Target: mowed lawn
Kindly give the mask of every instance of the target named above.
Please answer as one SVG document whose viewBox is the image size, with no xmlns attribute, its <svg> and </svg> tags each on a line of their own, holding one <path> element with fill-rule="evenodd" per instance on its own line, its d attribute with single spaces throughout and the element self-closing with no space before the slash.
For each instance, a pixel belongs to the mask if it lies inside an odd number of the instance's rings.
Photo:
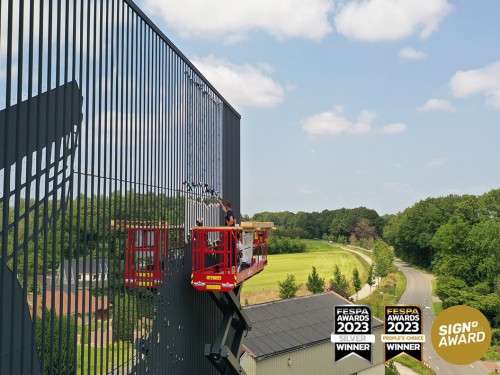
<svg viewBox="0 0 500 375">
<path fill-rule="evenodd" d="M 284 281 L 289 273 L 294 275 L 298 284 L 305 284 L 309 275 L 312 271 L 312 267 L 315 266 L 320 277 L 325 279 L 326 286 L 328 286 L 328 281 L 332 278 L 335 265 L 338 265 L 341 271 L 350 282 L 354 268 L 358 268 L 363 283 L 366 277 L 369 266 L 363 259 L 350 252 L 344 251 L 324 241 L 306 241 L 308 244 L 308 249 L 306 253 L 269 255 L 268 260 L 268 266 L 259 274 L 244 283 L 243 292 L 248 292 L 259 291 L 269 289 L 279 290 L 278 281 Z"/>
</svg>

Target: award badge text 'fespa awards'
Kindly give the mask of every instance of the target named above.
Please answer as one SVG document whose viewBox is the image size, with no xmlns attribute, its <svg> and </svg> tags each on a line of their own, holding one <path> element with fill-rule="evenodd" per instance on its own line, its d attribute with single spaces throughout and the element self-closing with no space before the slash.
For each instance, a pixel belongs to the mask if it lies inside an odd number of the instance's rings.
<svg viewBox="0 0 500 375">
<path fill-rule="evenodd" d="M 420 306 L 416 305 L 400 305 L 396 306 L 390 305 L 384 306 L 384 333 L 381 338 L 384 345 L 384 361 L 388 361 L 402 353 L 406 353 L 419 361 L 422 361 L 423 344 L 425 341 L 425 337 L 423 333 L 422 310 Z"/>
<path fill-rule="evenodd" d="M 372 363 L 372 351 L 375 340 L 375 336 L 371 334 L 372 330 L 372 314 L 369 306 L 346 305 L 334 306 L 334 332 L 331 336 L 331 340 L 334 344 L 334 361 L 337 362 L 352 355 L 356 355 Z"/>
</svg>

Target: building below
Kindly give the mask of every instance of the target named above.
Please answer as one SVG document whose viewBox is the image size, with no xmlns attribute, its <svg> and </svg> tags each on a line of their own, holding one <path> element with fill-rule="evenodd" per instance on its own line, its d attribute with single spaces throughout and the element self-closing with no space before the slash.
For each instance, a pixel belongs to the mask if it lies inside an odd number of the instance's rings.
<svg viewBox="0 0 500 375">
<path fill-rule="evenodd" d="M 373 349 L 373 363 L 352 355 L 334 364 L 334 347 L 331 341 L 331 335 L 333 331 L 334 306 L 351 304 L 353 303 L 332 292 L 323 293 L 272 302 L 246 307 L 245 311 L 252 323 L 252 329 L 243 341 L 243 352 L 240 362 L 248 375 L 282 375 L 299 374 L 314 375 L 329 374 L 348 375 L 352 374 L 373 375 L 384 374 L 383 353 L 383 346 L 380 340 L 383 329 L 383 322 L 376 318 L 372 318 L 372 333 L 377 337 Z"/>
</svg>

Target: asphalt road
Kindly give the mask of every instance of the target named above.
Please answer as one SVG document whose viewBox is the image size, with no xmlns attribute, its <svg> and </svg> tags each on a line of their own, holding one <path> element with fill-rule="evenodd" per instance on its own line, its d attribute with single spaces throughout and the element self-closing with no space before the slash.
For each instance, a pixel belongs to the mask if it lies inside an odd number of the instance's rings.
<svg viewBox="0 0 500 375">
<path fill-rule="evenodd" d="M 405 304 L 416 304 L 421 306 L 423 310 L 423 324 L 426 341 L 424 345 L 424 351 L 423 360 L 439 375 L 471 375 L 488 374 L 487 369 L 479 362 L 475 362 L 469 365 L 461 366 L 452 364 L 439 357 L 434 350 L 431 340 L 431 328 L 435 318 L 432 311 L 431 277 L 409 266 L 405 262 L 396 261 L 395 263 L 405 275 L 407 279 L 407 287 L 398 303 Z"/>
</svg>

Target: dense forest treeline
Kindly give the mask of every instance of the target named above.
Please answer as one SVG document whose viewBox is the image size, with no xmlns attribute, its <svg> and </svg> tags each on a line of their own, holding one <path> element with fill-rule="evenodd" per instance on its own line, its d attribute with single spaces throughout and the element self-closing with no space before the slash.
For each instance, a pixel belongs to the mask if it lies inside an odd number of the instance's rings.
<svg viewBox="0 0 500 375">
<path fill-rule="evenodd" d="M 380 217 L 376 211 L 363 207 L 351 209 L 344 208 L 335 210 L 324 210 L 320 212 L 303 212 L 293 213 L 288 211 L 282 212 L 267 212 L 257 213 L 252 216 L 251 220 L 258 221 L 273 221 L 277 229 L 275 235 L 295 238 L 316 239 L 324 239 L 331 240 L 342 243 L 357 243 L 360 241 L 365 245 L 369 245 L 369 242 L 381 236 L 384 228 L 387 223 L 387 217 Z"/>
<path fill-rule="evenodd" d="M 443 301 L 443 308 L 461 304 L 469 305 L 482 311 L 493 327 L 500 328 L 500 188 L 480 196 L 466 195 L 459 196 L 455 195 L 444 197 L 425 199 L 393 217 L 384 229 L 383 236 L 388 243 L 394 246 L 397 256 L 413 264 L 429 269 L 438 276 L 437 289 L 438 295 Z"/>
<path fill-rule="evenodd" d="M 348 242 L 362 246 L 372 248 L 377 240 L 382 239 L 394 248 L 396 256 L 412 264 L 428 269 L 438 276 L 437 291 L 444 308 L 460 304 L 468 305 L 478 309 L 487 317 L 494 328 L 500 328 L 500 189 L 495 189 L 480 196 L 468 195 L 451 195 L 444 197 L 428 198 L 420 201 L 396 215 L 379 216 L 376 211 L 363 207 L 352 209 L 325 210 L 321 212 L 276 212 L 264 212 L 253 215 L 252 220 L 261 221 L 273 221 L 277 228 L 273 236 L 299 238 L 313 238 L 331 240 L 342 243 Z"/>
</svg>

